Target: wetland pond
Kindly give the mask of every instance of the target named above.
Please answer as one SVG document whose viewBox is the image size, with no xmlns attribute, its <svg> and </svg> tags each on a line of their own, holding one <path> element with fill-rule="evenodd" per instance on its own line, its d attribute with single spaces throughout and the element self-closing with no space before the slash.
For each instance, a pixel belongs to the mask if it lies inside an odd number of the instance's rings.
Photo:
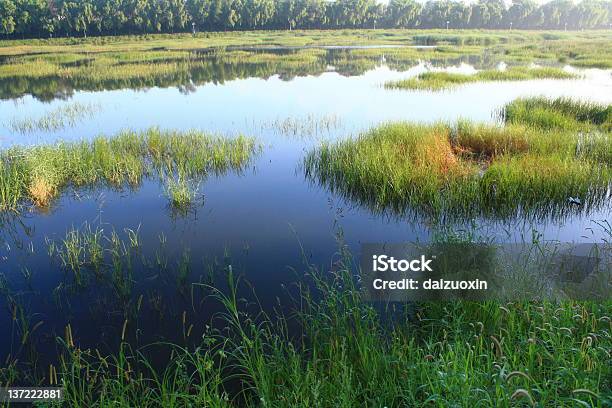
<svg viewBox="0 0 612 408">
<path fill-rule="evenodd" d="M 564 80 L 553 79 L 474 83 L 443 91 L 384 89 L 384 82 L 413 77 L 430 70 L 465 72 L 501 66 L 499 62 L 473 58 L 398 64 L 382 50 L 367 65 L 351 64 L 351 50 L 331 47 L 316 54 L 323 57 L 304 68 L 289 70 L 281 64 L 246 64 L 238 57 L 226 62 L 218 55 L 207 70 L 135 80 L 113 81 L 66 80 L 60 77 L 21 81 L 0 77 L 0 146 L 6 148 L 91 139 L 101 134 L 111 136 L 125 129 L 140 131 L 153 128 L 180 130 L 196 129 L 233 138 L 239 135 L 253 137 L 261 147 L 244 169 L 211 175 L 198 181 L 198 193 L 189 211 L 177 211 L 170 207 L 161 182 L 147 178 L 133 188 L 118 189 L 107 187 L 68 189 L 46 207 L 2 214 L 0 262 L 2 298 L 8 309 L 22 316 L 22 324 L 9 313 L 0 314 L 0 327 L 11 328 L 0 339 L 0 358 L 55 349 L 55 336 L 63 336 L 67 324 L 82 347 L 114 347 L 124 335 L 126 318 L 139 329 L 130 332 L 139 345 L 159 340 L 183 341 L 186 325 L 195 324 L 194 332 L 203 331 L 205 322 L 220 308 L 195 300 L 190 282 L 208 282 L 210 270 L 231 268 L 252 284 L 264 309 L 272 308 L 288 296 L 286 287 L 302 274 L 305 262 L 328 266 L 338 249 L 338 233 L 356 257 L 363 242 L 394 243 L 429 239 L 438 222 L 424 215 L 375 211 L 336 193 L 304 175 L 303 157 L 322 142 L 351 138 L 383 122 L 404 120 L 429 123 L 467 119 L 482 122 L 496 122 L 495 110 L 516 98 L 530 96 L 567 97 L 612 104 L 612 78 L 610 70 L 562 68 L 581 75 L 579 79 Z M 612 207 L 608 201 L 595 208 L 572 207 L 570 211 L 529 217 L 456 219 L 442 221 L 456 228 L 472 228 L 501 242 L 531 241 L 533 237 L 564 242 L 598 242 L 607 236 L 600 225 L 611 219 Z M 93 273 L 77 286 L 60 257 L 50 257 L 50 252 L 61 252 L 69 230 L 95 230 L 104 245 L 122 248 L 112 259 L 125 276 L 105 282 Z M 24 325 L 40 334 L 35 346 L 23 347 Z M 290 59 L 296 50 L 265 50 L 279 60 Z M 44 119 L 67 114 L 65 120 Z M 343 55 L 342 64 L 336 64 L 339 52 Z"/>
</svg>

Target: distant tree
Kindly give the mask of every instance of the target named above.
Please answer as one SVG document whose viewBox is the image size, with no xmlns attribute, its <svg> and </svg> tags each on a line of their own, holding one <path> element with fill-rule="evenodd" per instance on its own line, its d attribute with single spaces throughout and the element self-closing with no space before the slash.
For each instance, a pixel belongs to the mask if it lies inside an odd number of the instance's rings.
<svg viewBox="0 0 612 408">
<path fill-rule="evenodd" d="M 0 0 L 0 30 L 5 36 L 38 37 L 58 33 L 68 35 L 110 34 L 162 32 L 166 33 L 190 31 L 193 24 L 200 30 L 324 28 L 447 28 L 472 28 L 507 29 L 511 27 L 534 29 L 577 29 L 610 28 L 612 13 L 612 0 L 587 0 L 577 3 L 572 0 L 553 0 L 539 6 L 532 0 L 513 0 L 507 7 L 506 0 L 478 0 L 472 3 L 460 0 L 429 0 L 423 5 L 417 0 L 390 0 L 386 5 L 377 0 Z"/>
<path fill-rule="evenodd" d="M 212 1 L 208 0 L 187 0 L 185 4 L 191 22 L 195 24 L 199 29 L 205 29 L 207 26 L 211 8 Z"/>
<path fill-rule="evenodd" d="M 513 0 L 511 5 L 508 9 L 506 13 L 505 24 L 503 26 L 508 27 L 512 24 L 513 28 L 528 28 L 529 26 L 530 18 L 532 14 L 536 10 L 537 6 L 533 0 Z"/>
<path fill-rule="evenodd" d="M 90 1 L 84 0 L 80 2 L 77 8 L 77 14 L 75 20 L 75 28 L 77 32 L 82 32 L 85 38 L 87 35 L 87 31 L 89 26 L 95 19 L 96 14 L 95 11 L 95 7 Z"/>
<path fill-rule="evenodd" d="M 488 14 L 489 18 L 487 23 L 486 28 L 498 28 L 502 27 L 502 24 L 506 10 L 504 0 L 481 0 L 487 6 L 488 10 Z"/>
<path fill-rule="evenodd" d="M 606 27 L 606 24 L 610 24 L 610 3 L 606 4 L 605 2 L 597 0 L 585 0 L 574 7 L 570 13 L 569 20 L 570 27 L 574 29 L 583 28 L 589 28 Z"/>
<path fill-rule="evenodd" d="M 266 26 L 272 19 L 274 15 L 275 9 L 273 0 L 247 0 L 243 8 L 243 14 L 241 19 L 246 27 L 257 29 Z"/>
<path fill-rule="evenodd" d="M 569 18 L 574 5 L 571 0 L 555 0 L 544 4 L 539 8 L 542 10 L 543 20 L 541 28 L 550 29 L 563 29 L 567 27 L 572 27 L 569 24 Z"/>
<path fill-rule="evenodd" d="M 100 14 L 100 33 L 112 33 L 117 34 L 125 31 L 128 18 L 126 14 L 126 8 L 122 1 L 123 0 L 99 0 L 98 10 Z"/>
<path fill-rule="evenodd" d="M 452 2 L 448 0 L 441 0 L 437 1 L 431 0 L 425 4 L 420 17 L 421 23 L 421 27 L 426 28 L 446 28 L 446 21 L 450 21 L 452 6 Z"/>
<path fill-rule="evenodd" d="M 223 4 L 222 15 L 222 24 L 224 29 L 231 29 L 240 26 L 240 11 L 242 4 L 242 0 L 225 0 Z"/>
<path fill-rule="evenodd" d="M 451 5 L 449 16 L 449 26 L 453 28 L 467 28 L 469 25 L 471 17 L 471 7 L 465 3 L 457 1 L 453 1 Z"/>
<path fill-rule="evenodd" d="M 305 2 L 297 0 L 286 0 L 279 2 L 276 6 L 276 24 L 278 28 L 292 29 L 302 23 L 303 20 L 306 13 L 305 6 Z"/>
<path fill-rule="evenodd" d="M 480 0 L 471 6 L 471 11 L 470 28 L 480 28 L 489 27 L 490 19 L 491 17 L 489 7 L 486 1 Z"/>
<path fill-rule="evenodd" d="M 386 11 L 387 13 L 387 24 L 389 27 L 400 28 L 413 28 L 417 26 L 422 6 L 414 0 L 390 0 Z"/>
<path fill-rule="evenodd" d="M 0 0 L 0 25 L 3 31 L 7 36 L 13 33 L 15 29 L 16 25 L 15 20 L 15 15 L 17 11 L 16 6 L 12 0 Z"/>
<path fill-rule="evenodd" d="M 326 12 L 327 8 L 326 6 L 327 2 L 326 0 L 305 0 L 305 9 L 302 20 L 303 22 L 303 26 L 307 28 L 321 28 L 327 26 L 329 22 L 329 17 Z"/>
</svg>

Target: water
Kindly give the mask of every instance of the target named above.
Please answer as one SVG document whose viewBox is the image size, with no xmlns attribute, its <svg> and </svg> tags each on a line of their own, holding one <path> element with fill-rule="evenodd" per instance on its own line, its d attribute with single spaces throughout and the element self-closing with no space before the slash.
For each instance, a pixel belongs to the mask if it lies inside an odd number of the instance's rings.
<svg viewBox="0 0 612 408">
<path fill-rule="evenodd" d="M 300 165 L 307 151 L 322 141 L 350 137 L 385 121 L 408 120 L 428 122 L 451 121 L 461 118 L 494 122 L 493 111 L 514 98 L 535 95 L 576 97 L 607 103 L 612 103 L 612 78 L 609 71 L 592 69 L 579 71 L 584 78 L 572 81 L 552 80 L 471 84 L 445 92 L 386 90 L 381 86 L 385 81 L 407 78 L 435 67 L 422 62 L 399 71 L 381 59 L 371 68 L 355 74 L 340 72 L 331 64 L 322 70 L 291 77 L 268 73 L 221 81 L 187 82 L 170 86 L 135 89 L 82 90 L 69 83 L 59 97 L 3 94 L 0 103 L 0 146 L 5 147 L 86 139 L 102 134 L 111 135 L 123 129 L 146 129 L 152 126 L 170 129 L 200 129 L 231 136 L 239 134 L 255 136 L 264 148 L 245 172 L 209 178 L 199 186 L 204 198 L 187 214 L 177 214 L 169 208 L 158 181 L 146 181 L 135 191 L 117 191 L 104 188 L 65 193 L 47 212 L 35 211 L 6 219 L 2 227 L 0 272 L 4 273 L 14 299 L 18 299 L 33 324 L 43 320 L 36 350 L 54 350 L 54 335 L 61 335 L 69 322 L 84 347 L 104 347 L 116 344 L 123 322 L 142 294 L 145 300 L 140 319 L 140 345 L 162 337 L 180 341 L 182 311 L 201 329 L 216 308 L 208 303 L 194 307 L 191 294 L 180 289 L 177 283 L 178 263 L 184 248 L 189 248 L 191 269 L 189 280 L 201 280 L 213 259 L 222 260 L 229 254 L 235 274 L 243 273 L 256 290 L 265 308 L 272 308 L 279 298 L 287 300 L 282 285 L 290 285 L 304 270 L 305 260 L 327 268 L 338 249 L 336 240 L 339 230 L 356 256 L 361 242 L 401 242 L 427 239 L 431 234 L 431 219 L 374 213 L 306 179 Z M 67 289 L 72 281 L 57 262 L 49 263 L 47 239 L 62 239 L 70 227 L 81 227 L 87 223 L 121 232 L 126 228 L 140 231 L 142 258 L 153 259 L 163 240 L 171 272 L 159 277 L 148 267 L 135 267 L 133 288 L 126 303 L 113 300 L 113 291 L 93 279 L 87 288 Z M 503 220 L 473 220 L 482 234 L 496 236 L 499 241 L 530 240 L 535 229 L 545 238 L 565 242 L 599 242 L 605 235 L 594 221 L 611 220 L 612 207 L 608 204 L 601 210 L 556 219 L 552 217 L 532 222 L 521 219 Z M 39 118 L 69 103 L 94 104 L 100 107 L 93 116 L 62 130 L 19 134 L 11 130 L 10 122 L 27 117 Z M 0 339 L 0 359 L 23 353 L 10 312 L 0 315 L 0 327 L 11 328 L 11 334 Z M 471 64 L 458 63 L 435 68 L 463 72 L 475 69 Z M 154 312 L 159 298 L 167 311 L 162 319 Z M 32 275 L 28 280 L 23 273 L 25 266 Z M 11 302 L 2 300 L 11 311 Z"/>
</svg>

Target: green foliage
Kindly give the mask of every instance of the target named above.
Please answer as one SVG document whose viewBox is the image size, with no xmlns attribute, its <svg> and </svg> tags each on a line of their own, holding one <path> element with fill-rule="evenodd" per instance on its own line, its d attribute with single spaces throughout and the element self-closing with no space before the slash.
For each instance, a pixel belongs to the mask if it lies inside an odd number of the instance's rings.
<svg viewBox="0 0 612 408">
<path fill-rule="evenodd" d="M 119 33 L 164 33 L 252 29 L 337 28 L 478 28 L 578 29 L 609 28 L 610 2 L 587 0 L 577 4 L 562 1 L 538 6 L 527 2 L 515 2 L 508 8 L 501 0 L 481 0 L 473 4 L 440 0 L 429 1 L 423 5 L 413 0 L 392 0 L 387 5 L 371 0 L 251 0 L 245 1 L 223 0 L 97 0 L 57 0 L 50 3 L 42 0 L 0 0 L 0 27 L 5 35 L 40 37 L 60 34 L 87 37 L 88 33 L 100 35 L 115 35 Z"/>
</svg>

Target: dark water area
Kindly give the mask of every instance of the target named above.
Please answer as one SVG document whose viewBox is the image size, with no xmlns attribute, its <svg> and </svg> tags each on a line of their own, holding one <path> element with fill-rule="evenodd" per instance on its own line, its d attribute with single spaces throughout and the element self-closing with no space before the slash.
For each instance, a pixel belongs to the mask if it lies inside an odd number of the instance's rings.
<svg viewBox="0 0 612 408">
<path fill-rule="evenodd" d="M 310 262 L 327 271 L 337 258 L 339 233 L 356 258 L 363 242 L 395 243 L 429 239 L 439 223 L 427 217 L 376 212 L 305 177 L 302 162 L 306 153 L 320 142 L 348 138 L 386 121 L 407 120 L 426 122 L 451 121 L 462 118 L 486 122 L 496 121 L 493 111 L 514 98 L 533 95 L 568 96 L 608 103 L 612 102 L 612 78 L 606 70 L 583 70 L 584 78 L 570 81 L 554 80 L 472 84 L 449 91 L 439 92 L 384 90 L 384 81 L 410 77 L 440 67 L 440 62 L 420 61 L 402 70 L 380 57 L 373 66 L 349 71 L 332 66 L 344 50 L 329 50 L 326 60 L 315 68 L 283 73 L 279 64 L 248 68 L 238 63 L 210 63 L 213 69 L 176 78 L 152 79 L 150 83 L 74 83 L 46 78 L 16 85 L 0 80 L 0 146 L 5 147 L 90 139 L 99 134 L 112 135 L 123 129 L 143 130 L 155 126 L 165 129 L 199 129 L 233 137 L 239 134 L 255 137 L 263 148 L 245 171 L 201 179 L 197 203 L 186 214 L 173 211 L 159 181 L 147 180 L 134 189 L 116 190 L 104 187 L 66 192 L 46 210 L 32 209 L 19 215 L 4 214 L 0 226 L 0 326 L 5 332 L 0 338 L 0 360 L 35 356 L 42 362 L 57 349 L 56 335 L 62 337 L 68 324 L 81 348 L 114 349 L 121 339 L 126 319 L 128 336 L 134 344 L 144 345 L 161 340 L 196 343 L 214 315 L 222 310 L 218 302 L 206 298 L 212 291 L 192 282 L 226 289 L 226 278 L 231 264 L 232 275 L 245 277 L 240 294 L 253 300 L 251 286 L 265 310 L 288 304 L 288 296 Z M 472 228 L 501 242 L 529 241 L 536 233 L 543 239 L 564 242 L 599 242 L 607 236 L 600 224 L 611 220 L 612 209 L 609 200 L 595 209 L 575 208 L 562 216 L 553 213 L 534 218 L 448 220 L 455 229 Z M 138 232 L 139 244 L 121 256 L 123 278 L 116 277 L 111 267 L 98 275 L 92 270 L 84 271 L 82 284 L 76 284 L 74 273 L 48 252 L 51 241 L 60 246 L 69 229 L 100 228 L 108 238 L 114 230 L 130 247 L 127 229 Z M 28 117 L 40 118 L 75 103 L 96 106 L 94 113 L 59 130 L 16 131 L 15 123 Z M 444 65 L 444 69 L 455 72 L 470 72 L 481 67 L 462 61 Z M 22 343 L 24 325 L 29 327 L 35 340 Z M 188 341 L 185 334 L 193 323 Z"/>
</svg>

